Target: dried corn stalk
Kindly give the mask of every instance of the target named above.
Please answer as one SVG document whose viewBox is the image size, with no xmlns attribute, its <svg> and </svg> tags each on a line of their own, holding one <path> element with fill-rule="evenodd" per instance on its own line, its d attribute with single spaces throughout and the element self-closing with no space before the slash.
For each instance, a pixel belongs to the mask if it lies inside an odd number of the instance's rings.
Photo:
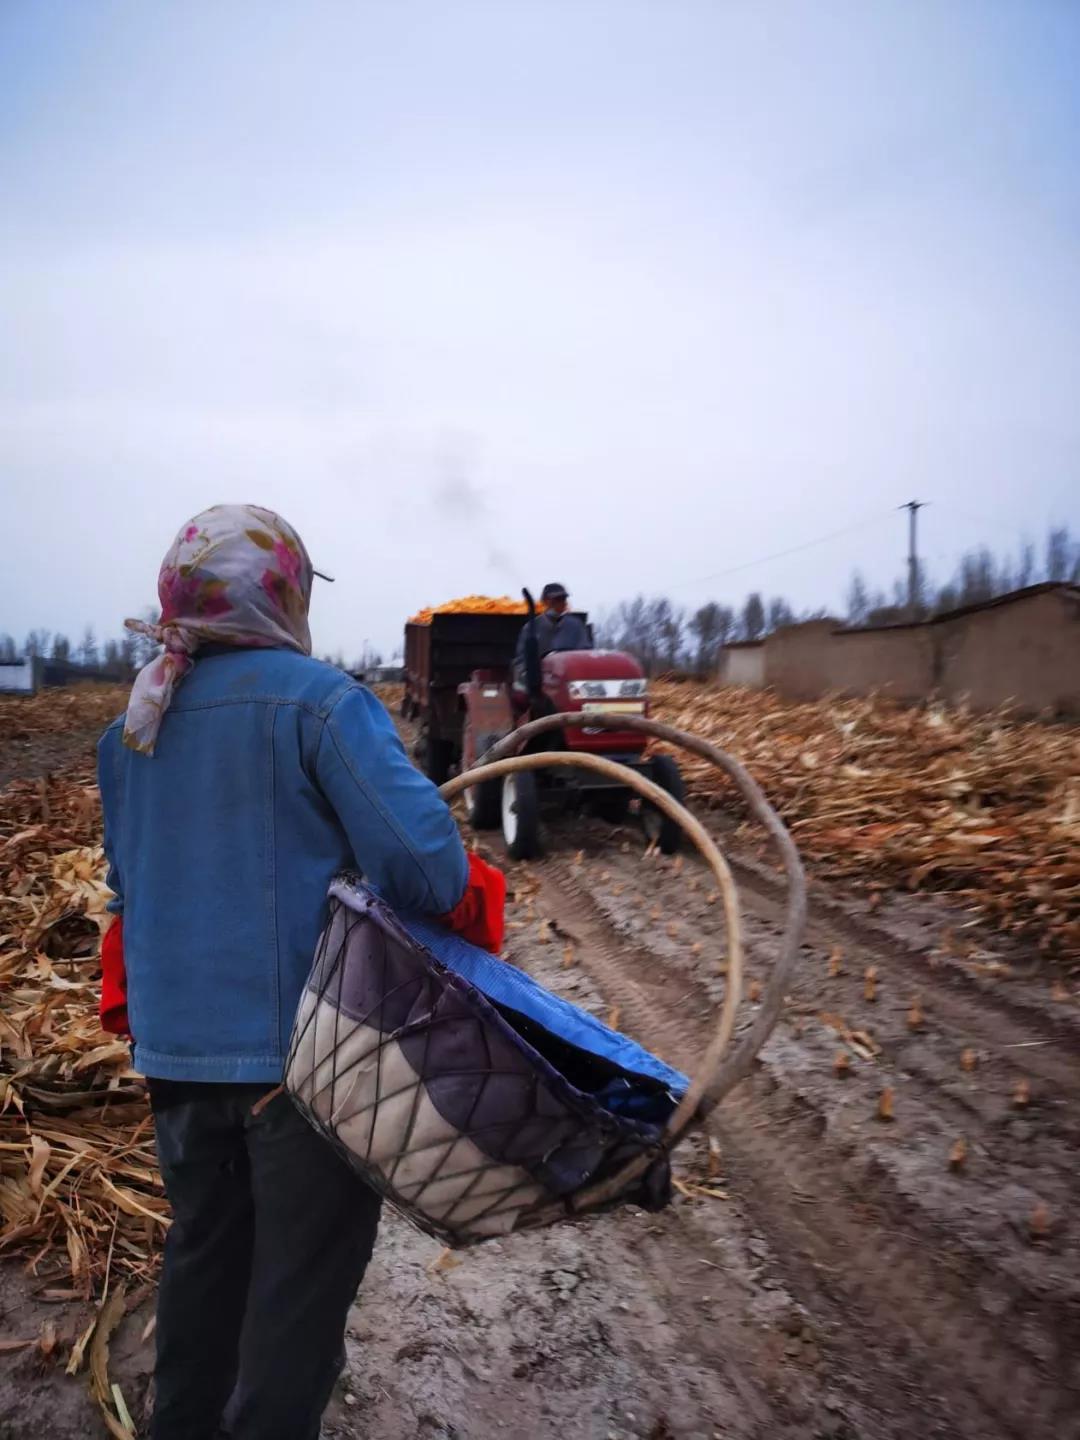
<svg viewBox="0 0 1080 1440">
<path fill-rule="evenodd" d="M 799 702 L 781 700 L 769 692 L 662 681 L 651 688 L 655 718 L 697 734 L 731 751 L 747 766 L 790 827 L 804 857 L 825 877 L 861 883 L 874 895 L 883 887 L 952 892 L 998 931 L 1036 943 L 1044 952 L 1080 961 L 1080 732 L 1075 727 L 1020 721 L 1007 711 L 977 715 L 961 709 L 907 707 L 877 698 Z M 741 801 L 711 766 L 691 755 L 680 755 L 680 764 L 692 795 L 722 801 L 741 814 Z"/>
<path fill-rule="evenodd" d="M 153 1275 L 169 1216 L 157 1167 L 144 1083 L 131 1069 L 129 1047 L 99 1029 L 100 937 L 108 922 L 98 799 L 92 768 L 92 737 L 123 706 L 122 692 L 98 689 L 69 691 L 0 702 L 0 743 L 56 732 L 87 733 L 85 759 L 63 778 L 14 782 L 0 796 L 0 1252 L 32 1254 L 36 1271 L 60 1297 L 85 1298 L 100 1290 L 112 1250 L 111 1273 L 115 1281 L 144 1281 Z"/>
</svg>

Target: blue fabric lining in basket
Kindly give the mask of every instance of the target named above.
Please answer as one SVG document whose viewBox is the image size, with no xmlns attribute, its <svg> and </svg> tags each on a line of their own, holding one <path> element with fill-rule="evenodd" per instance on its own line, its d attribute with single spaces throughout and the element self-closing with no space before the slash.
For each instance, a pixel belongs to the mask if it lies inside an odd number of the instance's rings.
<svg viewBox="0 0 1080 1440">
<path fill-rule="evenodd" d="M 294 1104 L 364 1178 L 430 1233 L 461 1246 L 623 1202 L 658 1210 L 670 1200 L 670 1165 L 664 1130 L 688 1084 L 686 1078 L 627 1038 L 547 991 L 532 978 L 425 919 L 401 919 L 355 876 L 343 875 L 331 884 L 327 920 L 297 1013 L 284 1080 Z"/>
<path fill-rule="evenodd" d="M 551 993 L 523 971 L 432 922 L 413 916 L 398 916 L 402 925 L 414 939 L 426 947 L 446 968 L 461 976 L 495 1004 L 528 1019 L 568 1044 L 603 1059 L 627 1074 L 614 1077 L 593 1097 L 613 1113 L 663 1124 L 689 1085 L 688 1078 L 621 1033 L 615 1031 L 575 1005 Z M 665 1086 L 667 1093 L 658 1095 L 652 1085 L 643 1090 L 634 1085 L 633 1076 L 640 1075 Z"/>
</svg>

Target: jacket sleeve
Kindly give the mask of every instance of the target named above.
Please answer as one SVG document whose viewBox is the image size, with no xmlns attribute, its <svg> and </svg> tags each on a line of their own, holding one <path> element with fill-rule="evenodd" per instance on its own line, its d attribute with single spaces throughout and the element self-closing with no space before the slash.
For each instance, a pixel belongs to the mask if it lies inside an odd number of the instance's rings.
<svg viewBox="0 0 1080 1440">
<path fill-rule="evenodd" d="M 316 780 L 346 831 L 356 863 L 366 879 L 395 909 L 439 916 L 455 908 L 464 894 L 468 877 L 467 855 L 451 813 L 434 785 L 410 763 L 386 709 L 370 692 L 356 685 L 345 692 L 333 707 L 321 733 L 316 759 Z"/>
<path fill-rule="evenodd" d="M 98 780 L 102 806 L 105 856 L 107 863 L 106 883 L 114 895 L 105 908 L 114 915 L 122 915 L 124 910 L 124 894 L 121 865 L 118 849 L 120 793 L 116 748 L 117 739 L 113 730 L 105 732 L 98 746 Z"/>
</svg>

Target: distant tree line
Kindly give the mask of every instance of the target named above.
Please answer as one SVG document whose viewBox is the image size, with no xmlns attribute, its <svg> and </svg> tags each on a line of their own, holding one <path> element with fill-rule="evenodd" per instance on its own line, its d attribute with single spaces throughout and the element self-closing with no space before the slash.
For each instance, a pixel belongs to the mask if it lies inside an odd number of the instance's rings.
<svg viewBox="0 0 1080 1440">
<path fill-rule="evenodd" d="M 634 596 L 601 617 L 595 629 L 598 646 L 626 650 L 639 657 L 649 675 L 668 671 L 710 673 L 716 668 L 722 647 L 735 641 L 755 641 L 785 625 L 829 616 L 825 609 L 796 612 L 785 598 L 752 592 L 737 606 L 711 600 L 694 610 L 679 606 L 666 597 Z M 964 553 L 951 579 L 934 585 L 924 571 L 917 578 L 916 615 L 922 619 L 987 600 L 1046 580 L 1080 584 L 1080 544 L 1066 527 L 1050 528 L 1041 550 L 1026 540 L 1015 556 L 998 556 L 985 546 Z M 0 661 L 15 661 L 22 656 L 41 657 L 126 681 L 157 652 L 153 640 L 130 632 L 98 644 L 93 628 L 87 625 L 77 646 L 65 634 L 32 629 L 20 646 L 10 634 L 0 634 Z M 911 619 L 906 578 L 895 581 L 890 592 L 871 588 L 860 571 L 855 571 L 847 591 L 845 619 L 852 626 L 878 626 Z M 363 673 L 382 663 L 382 655 L 367 644 L 352 665 L 346 665 L 342 653 L 322 659 L 354 673 Z M 147 610 L 143 618 L 156 619 L 156 611 Z"/>
<path fill-rule="evenodd" d="M 711 673 L 716 667 L 722 647 L 733 642 L 758 640 L 786 624 L 828 617 L 826 609 L 796 612 L 786 599 L 752 592 L 738 606 L 710 600 L 695 610 L 677 606 L 669 598 L 638 596 L 620 603 L 602 617 L 596 627 L 597 643 L 607 648 L 627 650 L 639 658 L 650 675 L 667 672 Z M 1073 539 L 1067 526 L 1051 528 L 1040 553 L 1031 542 L 1023 542 L 1016 556 L 997 556 L 984 546 L 963 555 L 952 578 L 934 585 L 924 571 L 917 577 L 916 618 L 926 618 L 996 597 L 1044 581 L 1080 583 L 1080 542 Z M 848 589 L 844 619 L 852 626 L 880 626 L 910 619 L 907 578 L 896 580 L 890 592 L 870 587 L 860 571 L 854 572 Z"/>
<path fill-rule="evenodd" d="M 705 673 L 715 668 L 721 648 L 735 640 L 755 640 L 780 627 L 813 616 L 797 615 L 783 597 L 765 598 L 755 591 L 737 608 L 711 600 L 693 611 L 674 605 L 667 597 L 648 598 L 642 595 L 619 604 L 596 625 L 596 644 L 605 648 L 626 650 L 639 658 L 648 674 L 687 670 Z"/>
<path fill-rule="evenodd" d="M 39 629 L 30 630 L 21 645 L 9 634 L 0 634 L 0 663 L 12 663 L 24 658 L 37 658 L 61 664 L 76 672 L 81 670 L 94 677 L 104 675 L 121 682 L 131 680 L 139 669 L 157 653 L 159 648 L 149 637 L 127 631 L 118 639 L 107 639 L 99 643 L 92 626 L 86 626 L 79 643 L 74 645 L 66 634 Z M 382 664 L 382 656 L 365 644 L 364 650 L 352 666 L 347 665 L 341 653 L 321 657 L 327 662 L 357 674 Z M 144 620 L 157 620 L 157 611 L 144 611 Z"/>
<path fill-rule="evenodd" d="M 107 639 L 99 643 L 92 626 L 86 626 L 77 645 L 61 632 L 53 633 L 43 629 L 31 630 L 20 647 L 10 634 L 0 634 L 0 662 L 12 662 L 24 657 L 56 662 L 74 670 L 83 670 L 90 674 L 111 676 L 119 681 L 131 678 L 139 667 L 155 654 L 158 647 L 147 637 L 126 632 L 118 639 Z"/>
<path fill-rule="evenodd" d="M 936 586 L 922 569 L 916 580 L 916 618 L 927 618 L 971 605 L 982 604 L 997 597 L 1042 582 L 1080 583 L 1080 541 L 1074 540 L 1068 527 L 1052 527 L 1048 532 L 1040 554 L 1033 542 L 1023 541 L 1016 555 L 996 556 L 986 545 L 964 553 L 952 578 Z M 854 572 L 847 594 L 847 620 L 854 625 L 883 625 L 911 618 L 907 579 L 895 581 L 891 595 L 870 588 L 859 571 Z"/>
</svg>

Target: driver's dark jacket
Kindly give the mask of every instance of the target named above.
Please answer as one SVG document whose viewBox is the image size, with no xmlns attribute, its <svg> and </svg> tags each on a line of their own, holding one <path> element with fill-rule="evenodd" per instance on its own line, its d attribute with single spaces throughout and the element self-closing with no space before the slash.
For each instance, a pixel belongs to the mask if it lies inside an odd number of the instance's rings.
<svg viewBox="0 0 1080 1440">
<path fill-rule="evenodd" d="M 592 648 L 592 641 L 586 624 L 580 617 L 568 613 L 557 619 L 544 613 L 526 622 L 519 635 L 515 656 L 515 669 L 524 667 L 526 638 L 531 624 L 535 628 L 539 645 L 540 658 L 553 651 L 588 650 Z"/>
</svg>

